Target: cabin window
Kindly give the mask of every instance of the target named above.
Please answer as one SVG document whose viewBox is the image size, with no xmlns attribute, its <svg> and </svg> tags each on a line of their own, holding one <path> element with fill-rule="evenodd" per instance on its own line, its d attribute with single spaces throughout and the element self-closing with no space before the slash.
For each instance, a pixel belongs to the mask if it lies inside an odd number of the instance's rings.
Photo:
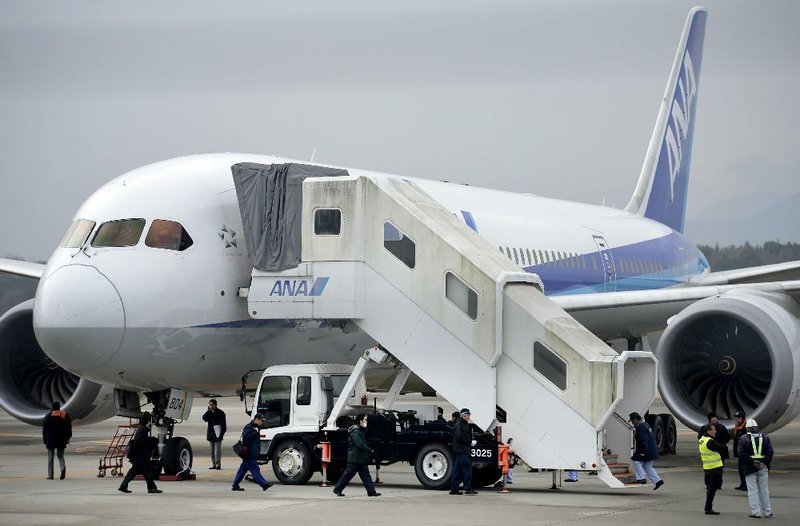
<svg viewBox="0 0 800 526">
<path fill-rule="evenodd" d="M 517 250 L 516 248 L 513 248 L 513 255 L 515 263 L 519 265 L 519 262 Z"/>
<path fill-rule="evenodd" d="M 261 413 L 264 417 L 264 428 L 270 428 L 281 427 L 289 425 L 290 415 L 291 377 L 287 376 L 271 376 L 265 378 L 262 383 L 260 388 L 257 412 Z"/>
<path fill-rule="evenodd" d="M 546 263 L 544 255 L 542 251 L 540 250 L 538 250 L 539 258 L 540 261 L 543 266 Z"/>
<path fill-rule="evenodd" d="M 314 211 L 314 234 L 318 236 L 338 236 L 341 232 L 341 209 L 323 208 L 319 208 Z"/>
<path fill-rule="evenodd" d="M 94 221 L 83 219 L 78 219 L 72 222 L 67 232 L 59 245 L 65 248 L 78 248 L 83 245 L 96 224 Z"/>
<path fill-rule="evenodd" d="M 513 260 L 512 259 L 511 251 L 509 247 L 506 247 L 506 254 L 509 260 Z"/>
<path fill-rule="evenodd" d="M 531 251 L 530 250 L 526 248 L 525 250 L 527 257 L 528 265 L 532 265 Z"/>
<path fill-rule="evenodd" d="M 387 250 L 409 268 L 414 270 L 415 266 L 415 243 L 388 220 L 384 224 L 384 248 Z"/>
<path fill-rule="evenodd" d="M 125 219 L 106 222 L 100 226 L 91 243 L 93 247 L 123 247 L 136 245 L 139 241 L 145 225 L 145 219 Z"/>
<path fill-rule="evenodd" d="M 567 382 L 567 363 L 543 344 L 537 341 L 533 347 L 533 368 L 541 374 L 558 388 L 563 391 L 566 390 Z"/>
<path fill-rule="evenodd" d="M 145 240 L 145 245 L 152 248 L 164 249 L 178 251 L 183 251 L 190 247 L 194 242 L 180 223 L 174 221 L 162 220 L 154 220 L 151 224 Z"/>
<path fill-rule="evenodd" d="M 445 291 L 446 297 L 451 303 L 457 307 L 472 320 L 477 320 L 477 293 L 472 289 L 463 281 L 451 272 L 447 272 L 446 276 Z"/>
<path fill-rule="evenodd" d="M 300 406 L 307 406 L 311 404 L 311 376 L 299 376 L 297 379 L 297 383 L 296 404 Z"/>
</svg>

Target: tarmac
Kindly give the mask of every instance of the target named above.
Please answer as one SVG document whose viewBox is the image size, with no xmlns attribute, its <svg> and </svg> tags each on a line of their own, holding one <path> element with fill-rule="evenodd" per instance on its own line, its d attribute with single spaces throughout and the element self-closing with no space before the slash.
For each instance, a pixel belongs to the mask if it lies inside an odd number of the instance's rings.
<svg viewBox="0 0 800 526">
<path fill-rule="evenodd" d="M 99 424 L 74 428 L 73 438 L 66 451 L 67 479 L 46 480 L 46 453 L 39 428 L 23 424 L 0 410 L 0 525 L 159 524 L 235 524 L 252 523 L 305 525 L 336 524 L 468 525 L 565 524 L 616 525 L 620 523 L 642 525 L 751 524 L 746 493 L 732 489 L 739 483 L 734 461 L 727 463 L 723 487 L 717 494 L 714 505 L 720 516 L 703 515 L 705 492 L 695 433 L 679 425 L 678 455 L 662 456 L 655 465 L 666 484 L 655 492 L 651 486 L 611 490 L 594 476 L 582 474 L 579 482 L 551 489 L 553 473 L 532 473 L 520 466 L 514 469 L 511 492 L 503 495 L 491 488 L 482 488 L 477 496 L 451 496 L 447 492 L 422 489 L 408 464 L 398 464 L 380 469 L 380 498 L 368 498 L 357 476 L 345 490 L 346 498 L 333 496 L 331 489 L 319 487 L 322 478 L 318 473 L 304 486 L 275 485 L 266 492 L 253 484 L 243 482 L 244 492 L 231 492 L 231 480 L 239 463 L 230 448 L 248 418 L 239 399 L 220 399 L 220 406 L 228 414 L 228 431 L 223 447 L 223 470 L 211 470 L 205 423 L 199 418 L 206 406 L 206 399 L 196 399 L 190 421 L 179 425 L 176 433 L 189 439 L 194 449 L 195 481 L 159 481 L 163 494 L 147 494 L 143 480 L 131 483 L 132 494 L 118 493 L 119 477 L 98 477 L 98 466 L 118 425 L 128 423 L 127 419 L 115 418 Z M 769 481 L 774 516 L 768 524 L 800 524 L 800 419 L 771 435 L 776 452 Z M 262 466 L 262 473 L 274 483 L 271 466 Z"/>
</svg>

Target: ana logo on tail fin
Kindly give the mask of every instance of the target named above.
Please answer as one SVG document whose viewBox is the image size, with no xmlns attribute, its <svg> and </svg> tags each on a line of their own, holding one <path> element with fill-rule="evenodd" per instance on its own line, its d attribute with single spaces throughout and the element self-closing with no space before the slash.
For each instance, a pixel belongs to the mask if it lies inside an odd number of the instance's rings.
<svg viewBox="0 0 800 526">
<path fill-rule="evenodd" d="M 649 145 L 644 164 L 637 186 L 626 210 L 660 222 L 679 232 L 683 231 L 698 89 L 707 14 L 706 8 L 695 7 L 690 12 L 685 25 L 651 140 Z"/>
</svg>

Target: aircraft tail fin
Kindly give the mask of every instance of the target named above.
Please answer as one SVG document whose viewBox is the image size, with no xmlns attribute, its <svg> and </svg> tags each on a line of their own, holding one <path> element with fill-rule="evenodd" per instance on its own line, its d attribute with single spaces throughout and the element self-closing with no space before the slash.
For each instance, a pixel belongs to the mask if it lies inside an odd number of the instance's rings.
<svg viewBox="0 0 800 526">
<path fill-rule="evenodd" d="M 707 15 L 705 7 L 693 7 L 686 21 L 661 105 L 653 134 L 650 141 L 642 170 L 635 191 L 625 210 L 660 222 L 682 233 L 684 226 L 686 202 L 698 90 Z"/>
</svg>

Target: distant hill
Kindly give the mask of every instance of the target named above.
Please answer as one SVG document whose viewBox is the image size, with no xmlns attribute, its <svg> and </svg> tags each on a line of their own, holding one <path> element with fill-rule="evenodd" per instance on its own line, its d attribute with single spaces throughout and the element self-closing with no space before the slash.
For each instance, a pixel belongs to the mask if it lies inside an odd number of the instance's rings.
<svg viewBox="0 0 800 526">
<path fill-rule="evenodd" d="M 748 242 L 743 245 L 722 247 L 718 245 L 713 246 L 703 245 L 698 246 L 708 259 L 712 271 L 718 271 L 791 261 L 800 260 L 800 243 L 783 243 L 771 241 L 760 245 L 752 245 Z"/>
<path fill-rule="evenodd" d="M 729 199 L 713 205 L 691 218 L 687 219 L 685 232 L 688 238 L 698 244 L 727 246 L 732 245 L 740 245 L 745 243 L 762 244 L 769 241 L 800 242 L 800 192 L 788 196 L 760 193 Z"/>
</svg>

